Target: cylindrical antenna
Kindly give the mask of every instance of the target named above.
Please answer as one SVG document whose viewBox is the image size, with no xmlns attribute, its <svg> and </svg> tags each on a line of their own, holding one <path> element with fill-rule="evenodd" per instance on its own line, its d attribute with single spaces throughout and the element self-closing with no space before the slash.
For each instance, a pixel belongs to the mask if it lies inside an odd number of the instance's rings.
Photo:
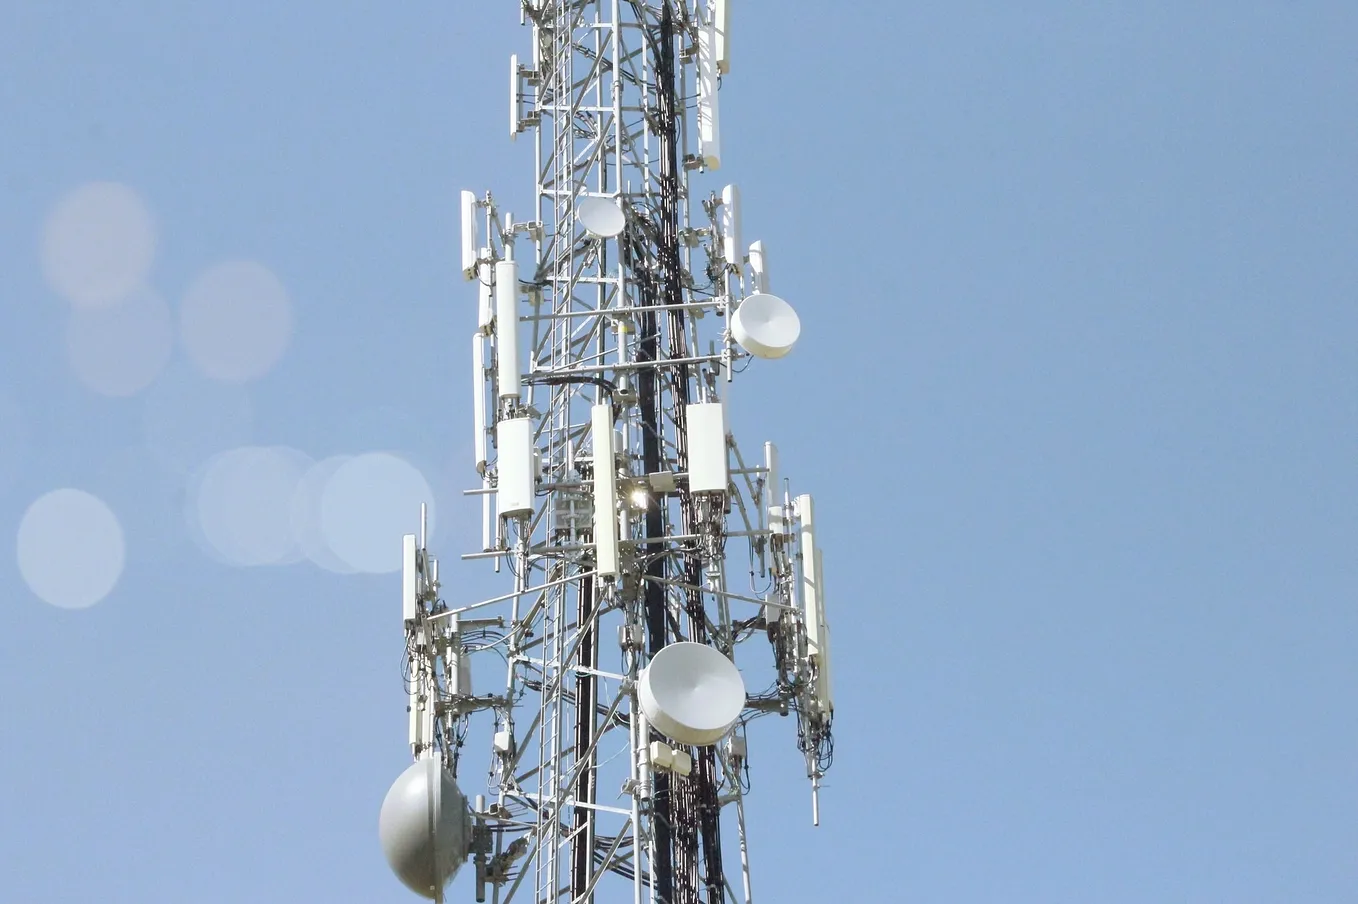
<svg viewBox="0 0 1358 904">
<path fill-rule="evenodd" d="M 764 244 L 762 240 L 753 242 L 749 247 L 748 256 L 752 277 L 752 293 L 770 293 L 770 285 L 767 254 Z"/>
<path fill-rule="evenodd" d="M 518 271 L 516 261 L 503 259 L 495 264 L 495 290 L 497 379 L 499 398 L 519 399 L 521 386 L 518 341 Z"/>
<path fill-rule="evenodd" d="M 462 270 L 464 277 L 469 280 L 475 278 L 477 269 L 477 242 L 475 218 L 476 210 L 476 196 L 474 192 L 464 189 L 461 193 L 461 232 Z"/>
<path fill-rule="evenodd" d="M 722 191 L 722 202 L 720 210 L 719 228 L 722 240 L 723 255 L 727 263 L 738 268 L 740 263 L 741 235 L 740 197 L 739 187 L 732 184 L 724 187 Z"/>
</svg>

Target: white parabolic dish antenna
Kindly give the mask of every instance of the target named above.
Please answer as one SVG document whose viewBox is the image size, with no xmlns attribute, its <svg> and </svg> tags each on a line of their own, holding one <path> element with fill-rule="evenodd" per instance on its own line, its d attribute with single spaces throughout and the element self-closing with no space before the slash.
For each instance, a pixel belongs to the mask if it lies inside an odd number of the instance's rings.
<svg viewBox="0 0 1358 904">
<path fill-rule="evenodd" d="M 576 207 L 577 218 L 587 231 L 596 237 L 607 238 L 615 237 L 621 233 L 625 226 L 625 214 L 615 201 L 606 197 L 589 196 L 578 199 Z"/>
<path fill-rule="evenodd" d="M 779 358 L 787 354 L 795 344 L 800 334 L 800 320 L 792 306 L 778 296 L 765 293 L 757 293 L 744 298 L 731 319 L 732 334 L 741 347 L 754 356 L 767 359 Z"/>
<path fill-rule="evenodd" d="M 392 785 L 383 802 L 379 818 L 379 838 L 390 867 L 404 884 L 418 895 L 438 900 L 441 890 L 452 878 L 467 857 L 471 839 L 471 819 L 466 800 L 449 774 L 434 756 L 417 760 Z"/>
<path fill-rule="evenodd" d="M 702 746 L 713 744 L 722 738 L 737 720 L 745 704 L 745 685 L 735 664 L 715 648 L 697 642 L 678 642 L 663 648 L 644 670 L 638 683 L 638 698 L 641 708 L 653 727 L 673 740 L 683 744 Z"/>
</svg>

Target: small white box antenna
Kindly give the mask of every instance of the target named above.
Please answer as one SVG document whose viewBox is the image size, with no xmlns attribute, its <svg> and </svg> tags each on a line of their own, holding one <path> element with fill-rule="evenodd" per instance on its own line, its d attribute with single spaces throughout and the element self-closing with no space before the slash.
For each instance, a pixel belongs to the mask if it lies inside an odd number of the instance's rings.
<svg viewBox="0 0 1358 904">
<path fill-rule="evenodd" d="M 402 600 L 403 620 L 407 621 L 415 618 L 417 614 L 418 580 L 417 565 L 417 539 L 415 534 L 407 534 L 403 536 L 402 553 Z"/>
<path fill-rule="evenodd" d="M 766 471 L 763 499 L 763 504 L 767 512 L 769 507 L 782 505 L 783 501 L 782 490 L 779 484 L 779 474 L 778 451 L 776 445 L 770 441 L 764 444 L 765 467 Z"/>
</svg>

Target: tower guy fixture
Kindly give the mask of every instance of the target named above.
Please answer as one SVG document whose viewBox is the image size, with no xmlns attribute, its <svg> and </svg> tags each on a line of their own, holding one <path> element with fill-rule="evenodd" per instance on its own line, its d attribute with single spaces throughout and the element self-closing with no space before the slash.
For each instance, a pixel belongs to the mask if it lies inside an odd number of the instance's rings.
<svg viewBox="0 0 1358 904">
<path fill-rule="evenodd" d="M 466 860 L 475 868 L 475 900 L 542 904 L 620 901 L 690 904 L 752 901 L 752 872 L 746 836 L 748 722 L 768 714 L 792 715 L 811 786 L 812 820 L 819 823 L 819 784 L 831 761 L 833 703 L 822 560 L 811 495 L 792 495 L 771 442 L 743 448 L 729 429 L 726 403 L 734 376 L 749 366 L 784 367 L 801 329 L 791 305 L 772 293 L 764 244 L 742 244 L 739 190 L 721 182 L 720 82 L 731 71 L 730 13 L 723 0 L 520 0 L 520 20 L 532 33 L 529 53 L 509 58 L 509 138 L 535 142 L 535 211 L 517 220 L 489 194 L 462 193 L 462 271 L 478 295 L 471 347 L 476 487 L 466 491 L 482 508 L 482 549 L 462 556 L 463 568 L 485 567 L 504 577 L 504 593 L 481 601 L 458 599 L 457 583 L 444 585 L 421 532 L 404 537 L 402 589 L 412 763 L 382 804 L 379 834 L 388 862 L 409 889 L 437 901 Z M 488 774 L 469 753 L 483 734 L 489 746 Z"/>
</svg>

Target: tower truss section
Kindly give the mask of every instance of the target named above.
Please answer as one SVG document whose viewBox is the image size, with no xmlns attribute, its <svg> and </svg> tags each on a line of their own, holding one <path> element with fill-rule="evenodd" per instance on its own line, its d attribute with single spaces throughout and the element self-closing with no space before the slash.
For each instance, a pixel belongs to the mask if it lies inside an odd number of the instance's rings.
<svg viewBox="0 0 1358 904">
<path fill-rule="evenodd" d="M 820 781 L 831 760 L 833 706 L 822 563 L 810 495 L 792 496 L 772 443 L 743 447 L 730 429 L 726 401 L 735 376 L 749 365 L 783 367 L 801 327 L 789 304 L 770 293 L 765 246 L 741 244 L 739 190 L 722 181 L 719 87 L 730 66 L 730 14 L 723 1 L 522 0 L 518 11 L 529 38 L 525 53 L 510 57 L 509 137 L 534 143 L 534 211 L 517 219 L 491 193 L 462 193 L 462 268 L 477 297 L 472 357 L 476 485 L 467 492 L 483 509 L 482 547 L 463 556 L 461 568 L 492 567 L 506 581 L 503 594 L 476 602 L 443 585 L 422 533 L 406 537 L 403 593 L 412 765 L 383 804 L 382 841 L 393 867 L 410 888 L 435 900 L 464 859 L 475 866 L 478 902 L 616 902 L 628 887 L 636 904 L 750 904 L 753 888 L 745 819 L 749 720 L 768 714 L 794 715 L 818 823 Z M 488 769 L 472 753 L 481 734 L 489 741 Z"/>
</svg>

